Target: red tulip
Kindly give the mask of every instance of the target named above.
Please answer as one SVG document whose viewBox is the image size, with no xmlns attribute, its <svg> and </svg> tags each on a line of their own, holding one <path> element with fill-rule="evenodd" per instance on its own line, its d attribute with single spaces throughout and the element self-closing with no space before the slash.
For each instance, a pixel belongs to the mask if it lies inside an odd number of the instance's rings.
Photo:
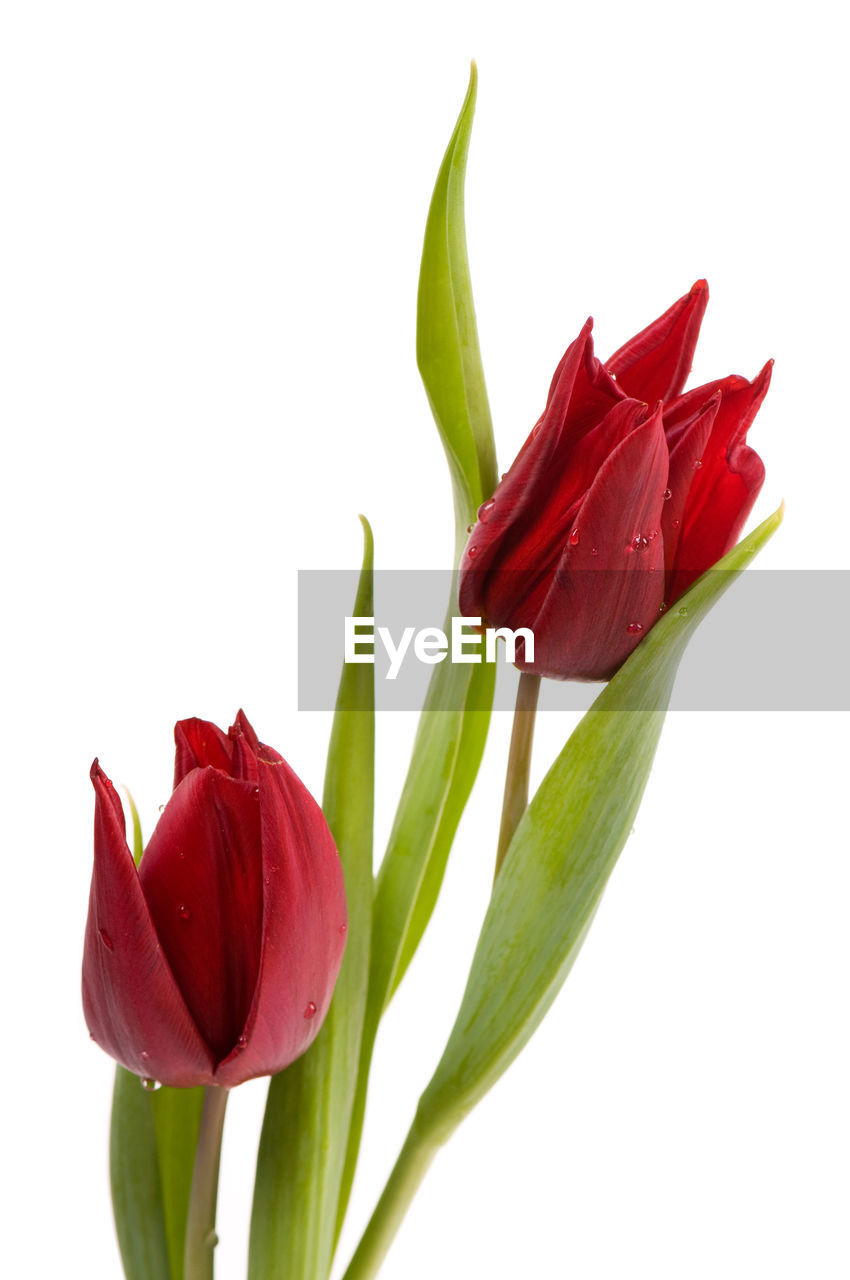
<svg viewBox="0 0 850 1280">
<path fill-rule="evenodd" d="M 133 1073 L 173 1086 L 216 1085 L 231 1087 L 253 1077 L 279 1072 L 309 1047 L 325 1017 L 342 957 L 347 924 L 342 869 L 333 840 L 319 806 L 279 754 L 259 741 L 242 711 L 227 735 L 207 721 L 192 719 L 177 723 L 174 791 L 136 868 L 125 838 L 123 806 L 113 786 L 95 760 L 91 773 L 96 795 L 94 864 L 83 963 L 83 1005 L 88 1028 L 101 1047 Z"/>
<path fill-rule="evenodd" d="M 546 409 L 491 499 L 480 508 L 461 563 L 459 593 L 460 612 L 494 627 L 530 628 L 534 635 L 534 656 L 527 660 L 521 640 L 516 647 L 519 669 L 559 679 L 597 680 L 610 678 L 662 612 L 735 543 L 764 480 L 763 463 L 745 443 L 747 431 L 768 388 L 772 361 L 752 382 L 734 375 L 682 394 L 708 297 L 707 283 L 701 282 L 603 364 L 593 354 L 590 319 L 566 353 L 554 374 Z"/>
</svg>

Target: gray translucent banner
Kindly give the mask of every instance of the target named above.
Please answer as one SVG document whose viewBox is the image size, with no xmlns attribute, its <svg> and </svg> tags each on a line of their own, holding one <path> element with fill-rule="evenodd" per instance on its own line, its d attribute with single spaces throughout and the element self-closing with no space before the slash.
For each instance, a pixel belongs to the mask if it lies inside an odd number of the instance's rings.
<svg viewBox="0 0 850 1280">
<path fill-rule="evenodd" d="M 751 568 L 737 578 L 693 634 L 679 668 L 670 707 L 679 710 L 807 711 L 850 710 L 850 674 L 847 657 L 850 628 L 850 571 L 762 571 Z M 348 652 L 366 655 L 374 650 L 376 705 L 379 710 L 412 711 L 421 708 L 432 672 L 436 669 L 416 654 L 433 656 L 443 647 L 433 631 L 417 640 L 417 634 L 428 628 L 444 631 L 451 650 L 451 615 L 458 615 L 451 573 L 443 571 L 376 571 L 374 627 L 360 623 L 356 645 Z M 346 648 L 346 619 L 352 617 L 358 578 L 357 571 L 299 571 L 298 608 L 298 705 L 301 710 L 333 710 Z M 584 710 L 591 704 L 601 687 L 598 683 L 548 680 L 542 681 L 540 709 Z M 517 670 L 505 661 L 502 641 L 497 647 L 495 709 L 513 709 Z M 466 681 L 448 679 L 442 709 L 455 710 Z M 484 654 L 484 641 L 469 634 L 463 652 Z M 378 629 L 383 628 L 396 660 L 392 660 Z M 400 651 L 406 629 L 410 638 L 405 652 Z M 365 638 L 373 629 L 376 633 L 374 647 Z M 453 661 L 449 650 L 442 664 Z"/>
</svg>

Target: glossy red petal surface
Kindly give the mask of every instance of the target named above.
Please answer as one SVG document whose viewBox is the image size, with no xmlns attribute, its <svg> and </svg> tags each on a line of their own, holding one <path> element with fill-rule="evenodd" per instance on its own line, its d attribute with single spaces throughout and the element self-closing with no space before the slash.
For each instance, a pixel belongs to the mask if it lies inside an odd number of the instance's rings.
<svg viewBox="0 0 850 1280">
<path fill-rule="evenodd" d="M 130 1071 L 180 1088 L 211 1083 L 214 1061 L 186 1006 L 158 938 L 125 837 L 123 808 L 112 784 L 95 762 L 91 772 L 96 795 L 94 861 L 83 962 L 83 1005 L 87 1025 L 97 1043 Z"/>
<path fill-rule="evenodd" d="M 566 547 L 544 603 L 532 625 L 535 637 L 534 664 L 516 664 L 522 669 L 559 679 L 600 680 L 611 676 L 657 619 L 663 595 L 663 540 L 660 533 L 661 511 L 668 472 L 668 456 L 659 407 L 645 423 L 635 429 L 614 449 L 601 468 L 577 515 L 578 543 Z"/>
<path fill-rule="evenodd" d="M 197 768 L 186 776 L 171 797 L 148 844 L 140 868 L 140 878 L 156 930 L 187 1005 L 218 1062 L 237 1044 L 254 995 L 260 959 L 263 909 L 263 874 L 261 856 L 260 807 L 256 784 L 227 777 L 215 767 Z"/>
<path fill-rule="evenodd" d="M 191 770 L 211 766 L 227 773 L 231 773 L 232 745 L 228 737 L 213 723 L 196 718 L 191 718 L 177 722 L 174 732 L 176 751 L 175 756 L 174 789 Z"/>
<path fill-rule="evenodd" d="M 244 1042 L 217 1069 L 216 1080 L 229 1087 L 255 1076 L 278 1072 L 303 1053 L 316 1036 L 327 1011 L 344 949 L 347 919 L 341 863 L 326 821 L 314 799 L 285 762 L 260 760 L 259 781 L 264 891 L 261 965 L 254 999 L 242 1033 Z"/>
<path fill-rule="evenodd" d="M 702 466 L 695 472 L 682 518 L 681 535 L 668 589 L 670 603 L 676 599 L 707 569 L 725 554 L 735 544 L 764 481 L 764 466 L 757 453 L 746 445 L 746 434 L 768 390 L 772 365 L 770 361 L 752 383 L 735 375 L 697 390 L 689 395 L 720 391 L 720 402 L 702 458 Z"/>
<path fill-rule="evenodd" d="M 659 399 L 666 401 L 679 395 L 689 374 L 702 320 L 708 301 L 708 287 L 704 279 L 696 282 L 688 294 L 679 299 L 662 315 L 620 348 L 605 364 L 621 385 L 626 394 L 653 404 Z"/>
<path fill-rule="evenodd" d="M 683 516 L 693 482 L 709 440 L 720 402 L 720 393 L 716 393 L 707 402 L 688 414 L 664 414 L 665 433 L 669 450 L 668 499 L 663 503 L 661 528 L 664 541 L 665 567 L 670 583 L 677 555 L 682 529 Z M 664 595 L 668 602 L 675 598 L 668 592 Z"/>
</svg>

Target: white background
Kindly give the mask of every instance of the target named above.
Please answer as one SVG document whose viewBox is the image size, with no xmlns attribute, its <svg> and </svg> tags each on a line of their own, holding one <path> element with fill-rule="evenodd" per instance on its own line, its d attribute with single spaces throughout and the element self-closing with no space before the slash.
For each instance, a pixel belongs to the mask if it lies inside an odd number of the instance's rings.
<svg viewBox="0 0 850 1280">
<path fill-rule="evenodd" d="M 136 793 L 148 832 L 170 790 L 172 722 L 194 713 L 228 725 L 238 705 L 319 792 L 330 717 L 295 709 L 295 571 L 359 563 L 358 510 L 372 517 L 380 567 L 445 567 L 451 548 L 449 481 L 413 359 L 417 264 L 430 190 L 476 56 L 481 84 L 468 181 L 468 234 L 481 337 L 501 461 L 509 462 L 540 410 L 554 365 L 590 311 L 603 357 L 706 274 L 713 292 L 693 379 L 756 371 L 772 354 L 776 379 L 751 438 L 768 464 L 760 517 L 787 499 L 787 521 L 760 561 L 769 568 L 847 567 L 846 244 L 844 61 L 834 5 L 632 3 L 199 4 L 31 1 L 6 5 L 0 37 L 3 485 L 5 627 L 3 772 L 4 1157 L 14 1185 L 5 1195 L 4 1270 L 12 1275 L 118 1277 L 105 1163 L 112 1064 L 89 1042 L 79 1008 L 79 965 L 91 861 L 91 757 Z M 847 1276 L 848 1122 L 846 716 L 671 715 L 639 820 L 568 987 L 530 1047 L 437 1160 L 384 1268 L 385 1280 L 475 1276 L 583 1280 Z M 510 721 L 498 716 L 431 931 L 385 1023 L 345 1255 L 362 1229 L 451 1024 L 487 895 Z M 262 1081 L 233 1096 L 224 1153 L 218 1278 L 242 1276 Z M 379 724 L 378 850 L 385 843 L 414 720 L 389 714 Z M 540 724 L 535 771 L 539 777 L 572 727 L 555 715 Z M 827 600 L 800 663 L 818 663 L 818 632 L 831 624 Z"/>
</svg>

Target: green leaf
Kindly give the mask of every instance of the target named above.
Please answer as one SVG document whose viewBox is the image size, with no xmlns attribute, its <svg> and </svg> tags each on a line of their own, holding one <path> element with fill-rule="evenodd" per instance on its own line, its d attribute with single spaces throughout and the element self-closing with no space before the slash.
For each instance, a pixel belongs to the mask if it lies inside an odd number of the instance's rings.
<svg viewBox="0 0 850 1280">
<path fill-rule="evenodd" d="M 177 1280 L 170 1266 L 151 1097 L 141 1086 L 140 1079 L 120 1066 L 116 1068 L 110 1137 L 110 1172 L 113 1210 L 119 1246 L 126 1280 Z"/>
<path fill-rule="evenodd" d="M 337 1221 L 337 1234 L 341 1229 L 357 1162 L 373 1047 L 380 1019 L 414 954 L 436 904 L 453 838 L 479 768 L 488 730 L 495 671 L 487 666 L 461 667 L 446 663 L 435 668 L 420 722 L 408 774 L 376 888 L 369 998 L 361 1044 L 360 1067 Z M 427 219 L 420 272 L 417 317 L 417 360 L 426 391 L 447 456 L 452 480 L 456 523 L 456 561 L 465 543 L 467 528 L 482 501 L 494 491 L 497 479 L 495 446 L 479 347 L 466 246 L 464 215 L 464 184 L 478 77 L 473 63 L 468 92 L 438 174 Z M 449 603 L 449 617 L 457 608 L 454 582 Z"/>
<path fill-rule="evenodd" d="M 374 666 L 367 664 L 346 664 L 343 669 L 331 737 L 322 807 L 339 849 L 344 870 L 349 924 L 346 950 L 329 1013 L 316 1041 L 307 1054 L 271 1081 L 260 1146 L 250 1240 L 249 1273 L 250 1280 L 326 1280 L 334 1251 L 336 1215 L 356 1083 L 368 979 L 373 888 L 372 849 L 374 771 Z M 373 546 L 370 525 L 363 519 L 365 538 L 364 560 L 354 610 L 360 616 L 373 616 Z"/>
<path fill-rule="evenodd" d="M 201 1087 L 188 1089 L 164 1087 L 148 1096 L 154 1119 L 160 1179 L 172 1280 L 183 1280 L 186 1228 L 193 1173 L 205 1090 Z"/>
<path fill-rule="evenodd" d="M 647 781 L 679 662 L 694 628 L 771 535 L 781 522 L 781 508 L 712 569 L 656 624 L 586 714 L 541 785 L 519 825 L 495 885 L 457 1020 L 438 1068 L 421 1099 L 417 1115 L 419 1127 L 437 1133 L 450 1132 L 507 1068 L 536 1029 L 561 987 L 580 948 L 606 884 L 629 833 Z"/>
<path fill-rule="evenodd" d="M 439 1065 L 420 1100 L 413 1124 L 371 1220 L 345 1274 L 345 1280 L 372 1280 L 437 1150 L 521 1051 L 556 997 L 585 938 L 608 879 L 631 829 L 650 771 L 678 665 L 694 627 L 775 531 L 783 516 L 781 507 L 691 588 L 655 626 L 591 706 L 539 788 L 516 831 L 494 886 L 458 1015 Z"/>
<path fill-rule="evenodd" d="M 474 519 L 478 506 L 494 491 L 497 481 L 496 454 L 478 339 L 467 254 L 464 214 L 464 184 L 477 87 L 477 72 L 473 62 L 468 91 L 436 181 L 426 225 L 419 284 L 417 323 L 417 361 L 446 453 L 453 483 L 458 545 L 463 547 L 466 526 Z"/>
</svg>

